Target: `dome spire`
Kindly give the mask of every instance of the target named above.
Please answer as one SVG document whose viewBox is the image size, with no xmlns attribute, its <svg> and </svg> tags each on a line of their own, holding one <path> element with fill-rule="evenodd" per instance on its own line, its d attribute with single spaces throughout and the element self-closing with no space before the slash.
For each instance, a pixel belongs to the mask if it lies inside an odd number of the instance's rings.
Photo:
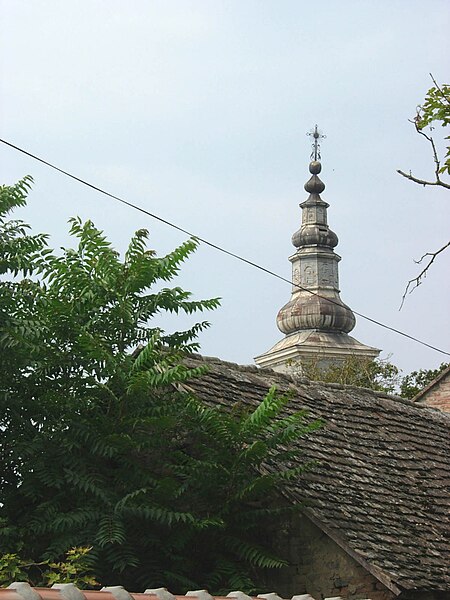
<svg viewBox="0 0 450 600">
<path fill-rule="evenodd" d="M 258 365 L 270 367 L 282 371 L 289 371 L 295 363 L 304 360 L 319 360 L 325 364 L 341 361 L 349 356 L 374 358 L 379 354 L 379 350 L 364 345 L 348 335 L 355 325 L 355 317 L 353 311 L 340 299 L 338 264 L 341 258 L 334 250 L 338 243 L 337 235 L 329 228 L 327 218 L 328 203 L 323 200 L 320 195 L 325 189 L 325 185 L 319 177 L 321 170 L 320 140 L 326 137 L 316 127 L 307 134 L 313 138 L 309 169 L 311 176 L 304 187 L 309 196 L 300 206 L 302 210 L 302 220 L 300 229 L 293 234 L 292 241 L 296 251 L 289 259 L 292 264 L 292 284 L 291 298 L 280 310 L 277 316 L 277 326 L 286 337 L 267 352 L 255 359 Z"/>
<path fill-rule="evenodd" d="M 355 326 L 355 318 L 352 310 L 341 301 L 339 293 L 338 264 L 341 259 L 334 251 L 338 243 L 337 235 L 329 228 L 327 220 L 327 211 L 329 204 L 320 197 L 326 186 L 318 176 L 322 167 L 319 161 L 320 149 L 318 142 L 320 134 L 316 125 L 312 134 L 314 138 L 312 158 L 309 168 L 311 176 L 304 187 L 309 194 L 307 200 L 300 204 L 302 211 L 302 223 L 300 229 L 292 236 L 292 242 L 297 251 L 291 256 L 293 285 L 291 300 L 278 312 L 277 323 L 280 330 L 287 335 L 300 331 L 309 330 L 343 333 L 349 333 Z"/>
</svg>

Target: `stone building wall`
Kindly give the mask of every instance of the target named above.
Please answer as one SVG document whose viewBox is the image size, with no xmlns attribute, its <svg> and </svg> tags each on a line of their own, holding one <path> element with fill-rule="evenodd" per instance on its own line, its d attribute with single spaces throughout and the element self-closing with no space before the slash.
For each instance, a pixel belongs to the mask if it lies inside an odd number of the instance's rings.
<svg viewBox="0 0 450 600">
<path fill-rule="evenodd" d="M 450 413 L 450 369 L 447 369 L 436 383 L 431 384 L 417 396 L 416 402 Z"/>
<path fill-rule="evenodd" d="M 265 582 L 265 587 L 276 590 L 278 594 L 286 598 L 296 594 L 308 593 L 315 598 L 321 598 L 341 596 L 347 600 L 369 599 L 374 600 L 393 600 L 396 596 L 348 554 L 319 528 L 306 517 L 297 517 L 291 522 L 290 531 L 278 532 L 279 553 L 290 562 L 291 566 L 272 572 Z"/>
</svg>

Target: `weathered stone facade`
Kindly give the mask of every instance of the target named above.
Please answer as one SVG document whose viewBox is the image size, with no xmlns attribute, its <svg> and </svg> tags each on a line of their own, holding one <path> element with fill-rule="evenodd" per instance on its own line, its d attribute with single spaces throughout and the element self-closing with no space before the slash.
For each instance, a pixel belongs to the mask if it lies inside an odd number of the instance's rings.
<svg viewBox="0 0 450 600">
<path fill-rule="evenodd" d="M 290 528 L 279 536 L 279 551 L 289 562 L 291 566 L 270 573 L 270 581 L 266 581 L 266 586 L 275 589 L 284 597 L 292 596 L 292 590 L 296 590 L 296 594 L 306 593 L 316 598 L 341 596 L 347 600 L 369 599 L 374 600 L 394 600 L 396 595 L 353 558 L 306 516 L 297 516 L 292 519 Z"/>
</svg>

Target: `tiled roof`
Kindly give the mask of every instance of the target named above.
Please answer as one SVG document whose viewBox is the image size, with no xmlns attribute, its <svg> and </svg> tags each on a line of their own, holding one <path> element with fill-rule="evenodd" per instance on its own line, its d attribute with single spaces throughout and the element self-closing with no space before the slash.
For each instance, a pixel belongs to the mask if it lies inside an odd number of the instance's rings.
<svg viewBox="0 0 450 600">
<path fill-rule="evenodd" d="M 280 596 L 273 592 L 253 597 L 247 595 L 240 591 L 231 592 L 226 596 L 211 596 L 207 590 L 188 591 L 185 596 L 173 595 L 165 588 L 148 589 L 143 593 L 130 593 L 121 586 L 104 587 L 101 591 L 81 590 L 73 584 L 56 584 L 49 588 L 34 588 L 24 582 L 16 582 L 5 588 L 0 588 L 0 600 L 224 600 L 228 599 L 243 600 L 282 600 Z M 291 600 L 315 600 L 310 594 L 294 595 Z M 339 596 L 323 600 L 341 600 Z"/>
<path fill-rule="evenodd" d="M 304 511 L 312 520 L 377 578 L 393 590 L 450 590 L 450 525 L 450 416 L 410 401 L 360 388 L 308 381 L 271 371 L 237 365 L 193 355 L 187 364 L 207 363 L 210 369 L 203 377 L 189 381 L 188 387 L 209 404 L 230 406 L 237 402 L 254 405 L 262 399 L 271 385 L 276 384 L 281 392 L 291 390 L 292 397 L 285 410 L 290 412 L 307 407 L 311 416 L 325 419 L 325 427 L 300 441 L 306 459 L 319 461 L 318 468 L 302 477 L 289 493 L 296 499 L 307 499 L 309 507 Z"/>
</svg>

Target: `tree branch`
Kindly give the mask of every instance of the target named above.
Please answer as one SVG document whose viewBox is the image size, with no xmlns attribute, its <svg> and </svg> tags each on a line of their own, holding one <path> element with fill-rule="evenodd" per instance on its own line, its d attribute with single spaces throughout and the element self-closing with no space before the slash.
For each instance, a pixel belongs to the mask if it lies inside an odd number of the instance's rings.
<svg viewBox="0 0 450 600">
<path fill-rule="evenodd" d="M 432 148 L 433 158 L 435 165 L 435 181 L 424 180 L 414 177 L 411 173 L 407 174 L 401 170 L 397 170 L 398 173 L 411 181 L 424 186 L 437 186 L 450 189 L 450 184 L 440 179 L 440 162 L 434 140 L 432 136 L 426 134 L 419 125 L 420 119 L 419 107 L 415 118 L 409 121 L 414 124 L 417 133 L 423 136 L 430 144 Z"/>
<path fill-rule="evenodd" d="M 428 252 L 423 255 L 415 264 L 421 264 L 426 257 L 430 257 L 426 265 L 416 278 L 409 280 L 404 292 L 399 310 L 401 310 L 405 301 L 407 294 L 410 293 L 420 285 L 422 281 L 427 275 L 428 270 L 439 254 L 445 250 L 450 246 L 450 241 L 438 250 L 434 252 Z"/>
<path fill-rule="evenodd" d="M 447 147 L 447 152 L 445 157 L 444 167 L 442 168 L 434 139 L 432 134 L 433 128 L 433 122 L 437 122 L 444 126 L 450 125 L 450 96 L 447 92 L 450 90 L 450 86 L 446 84 L 441 88 L 431 73 L 429 73 L 435 87 L 427 91 L 424 104 L 417 106 L 415 118 L 409 120 L 414 126 L 417 133 L 424 137 L 430 143 L 432 150 L 432 154 L 435 166 L 435 181 L 421 179 L 412 175 L 411 170 L 409 174 L 397 169 L 397 173 L 409 180 L 417 184 L 425 186 L 438 186 L 446 189 L 450 189 L 450 183 L 441 180 L 440 176 L 441 172 L 450 173 L 450 163 L 449 161 L 450 147 Z M 438 255 L 444 251 L 450 246 L 450 241 L 441 248 L 434 252 L 426 252 L 415 264 L 421 264 L 428 257 L 427 263 L 418 276 L 408 281 L 401 302 L 399 310 L 401 310 L 405 301 L 407 295 L 420 285 L 427 274 L 429 269 Z M 428 125 L 430 129 L 429 135 L 424 130 Z M 445 139 L 449 139 L 448 135 Z"/>
<path fill-rule="evenodd" d="M 449 106 L 450 104 L 450 98 L 446 95 L 442 89 L 436 81 L 432 73 L 429 73 L 430 76 L 435 86 L 439 91 L 441 95 L 441 97 Z"/>
<path fill-rule="evenodd" d="M 446 185 L 445 182 L 441 182 L 439 175 L 440 169 L 440 163 L 435 144 L 433 139 L 431 135 L 429 137 L 419 125 L 420 115 L 418 111 L 415 119 L 414 123 L 417 133 L 421 135 L 431 144 L 432 148 L 433 155 L 433 159 L 435 163 L 435 173 L 436 181 L 439 185 L 443 183 Z"/>
<path fill-rule="evenodd" d="M 397 170 L 397 174 L 398 173 L 409 180 L 422 185 L 425 186 L 439 186 L 443 187 L 447 189 L 450 189 L 450 184 L 446 183 L 439 179 L 436 181 L 432 181 L 422 180 L 415 177 L 410 173 L 408 174 L 400 170 Z"/>
</svg>

